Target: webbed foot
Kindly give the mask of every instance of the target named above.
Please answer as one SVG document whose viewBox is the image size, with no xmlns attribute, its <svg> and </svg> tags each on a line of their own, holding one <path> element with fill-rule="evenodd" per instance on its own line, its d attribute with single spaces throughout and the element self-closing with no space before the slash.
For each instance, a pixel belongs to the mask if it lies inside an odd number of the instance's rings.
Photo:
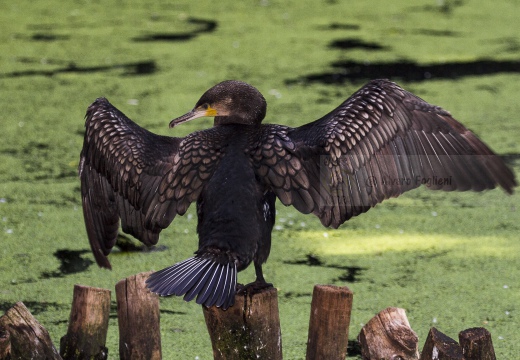
<svg viewBox="0 0 520 360">
<path fill-rule="evenodd" d="M 260 280 L 258 279 L 253 282 L 245 285 L 241 284 L 237 284 L 236 291 L 237 294 L 248 294 L 253 295 L 260 292 L 265 289 L 273 287 L 273 283 L 268 283 L 264 280 L 262 279 Z"/>
</svg>

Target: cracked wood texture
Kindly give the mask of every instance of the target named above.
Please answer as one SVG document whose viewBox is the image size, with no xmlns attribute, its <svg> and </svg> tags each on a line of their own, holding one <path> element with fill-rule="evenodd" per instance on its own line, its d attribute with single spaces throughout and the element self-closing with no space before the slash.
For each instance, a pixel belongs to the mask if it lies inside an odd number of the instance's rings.
<svg viewBox="0 0 520 360">
<path fill-rule="evenodd" d="M 341 360 L 345 359 L 347 351 L 348 339 L 348 335 L 353 297 L 353 293 L 346 287 L 341 287 L 329 285 L 316 285 L 314 288 L 311 309 L 306 358 L 308 360 L 320 359 Z"/>
<path fill-rule="evenodd" d="M 494 349 L 491 337 L 491 335 L 487 329 L 481 327 L 477 328 L 473 328 L 467 329 L 459 333 L 459 342 L 462 349 L 465 360 L 496 360 Z"/>
<path fill-rule="evenodd" d="M 416 360 L 419 358 L 418 345 L 418 338 L 415 332 L 411 328 L 404 309 L 392 307 L 389 307 L 379 313 L 368 322 L 362 329 L 358 337 L 361 347 L 362 357 L 364 360 L 381 359 L 389 359 Z"/>
<path fill-rule="evenodd" d="M 434 327 L 432 327 L 425 342 L 421 355 L 420 360 L 464 360 L 465 358 L 463 355 L 462 350 L 457 342 L 438 330 Z"/>
<path fill-rule="evenodd" d="M 160 316 L 159 311 L 159 300 L 158 295 L 152 293 L 146 288 L 145 281 L 152 272 L 147 272 L 134 275 L 120 281 L 116 285 L 116 291 L 119 331 L 120 340 L 119 345 L 120 359 L 125 360 L 161 360 Z"/>
<path fill-rule="evenodd" d="M 9 333 L 7 337 L 10 342 L 10 353 L 4 358 L 14 360 L 23 360 L 27 359 L 40 360 L 62 360 L 53 344 L 47 331 L 32 315 L 22 302 L 18 302 L 5 313 L 0 319 L 0 329 L 3 328 Z"/>
<path fill-rule="evenodd" d="M 105 346 L 109 322 L 111 294 L 110 290 L 79 285 L 75 285 L 74 288 L 73 298 L 67 334 L 61 338 L 60 345 L 60 354 L 64 360 L 73 360 L 88 359 L 105 360 L 108 356 L 108 350 Z"/>
<path fill-rule="evenodd" d="M 235 304 L 225 311 L 214 306 L 208 308 L 203 305 L 203 312 L 210 337 L 212 342 L 214 360 L 238 360 L 259 359 L 282 360 L 282 345 L 277 295 L 277 290 L 271 287 L 261 290 L 253 295 L 248 292 L 237 294 L 235 298 Z"/>
<path fill-rule="evenodd" d="M 1 326 L 0 327 L 0 360 L 9 360 L 11 351 L 10 335 L 6 328 Z"/>
</svg>

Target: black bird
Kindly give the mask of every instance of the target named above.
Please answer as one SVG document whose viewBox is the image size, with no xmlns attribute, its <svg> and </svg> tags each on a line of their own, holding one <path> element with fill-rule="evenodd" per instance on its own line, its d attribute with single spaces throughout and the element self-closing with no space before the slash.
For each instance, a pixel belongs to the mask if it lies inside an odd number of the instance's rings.
<svg viewBox="0 0 520 360">
<path fill-rule="evenodd" d="M 316 121 L 295 128 L 279 125 L 261 125 L 266 113 L 266 100 L 256 88 L 239 81 L 223 81 L 205 92 L 192 111 L 170 122 L 170 127 L 203 116 L 214 116 L 214 127 L 192 133 L 182 138 L 159 136 L 141 128 L 103 98 L 97 99 L 86 111 L 86 130 L 79 169 L 85 223 L 92 250 L 99 267 L 111 268 L 107 257 L 116 240 L 121 219 L 122 230 L 148 245 L 157 244 L 161 230 L 167 227 L 177 214 L 183 215 L 193 201 L 197 202 L 199 246 L 193 257 L 152 274 L 146 285 L 160 295 L 183 295 L 186 301 L 196 298 L 197 303 L 226 309 L 233 305 L 238 273 L 254 262 L 256 273 L 254 288 L 268 286 L 262 274 L 262 265 L 269 257 L 272 227 L 275 221 L 275 198 L 305 214 L 312 213 L 319 217 L 324 226 L 336 228 L 350 218 L 365 212 L 378 203 L 424 184 L 433 190 L 482 191 L 500 186 L 510 194 L 516 185 L 514 174 L 487 146 L 443 109 L 429 104 L 388 80 L 376 80 L 368 83 L 334 110 Z"/>
</svg>

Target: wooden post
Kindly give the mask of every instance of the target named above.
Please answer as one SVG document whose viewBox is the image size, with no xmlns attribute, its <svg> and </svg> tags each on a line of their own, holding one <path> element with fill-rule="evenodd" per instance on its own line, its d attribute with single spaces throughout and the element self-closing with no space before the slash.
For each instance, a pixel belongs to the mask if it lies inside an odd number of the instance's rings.
<svg viewBox="0 0 520 360">
<path fill-rule="evenodd" d="M 352 305 L 353 297 L 353 293 L 346 287 L 341 287 L 329 285 L 315 285 L 313 292 L 308 335 L 306 359 L 308 360 L 321 359 L 342 360 L 346 357 L 348 341 L 348 336 Z"/>
<path fill-rule="evenodd" d="M 248 294 L 237 294 L 235 298 L 235 304 L 225 311 L 214 306 L 208 308 L 203 306 L 203 312 L 210 337 L 212 342 L 214 360 L 244 360 L 253 359 L 282 360 L 282 348 L 277 295 L 277 290 L 272 287 L 260 291 L 252 296 Z"/>
<path fill-rule="evenodd" d="M 158 295 L 152 293 L 146 288 L 145 281 L 151 273 L 151 272 L 134 275 L 120 281 L 116 285 L 116 291 L 119 331 L 120 338 L 119 345 L 120 359 L 125 360 L 131 359 L 134 360 L 157 360 L 161 359 L 159 300 Z"/>
<path fill-rule="evenodd" d="M 465 360 L 461 349 L 456 341 L 439 331 L 434 326 L 430 330 L 421 354 L 420 360 L 436 360 L 440 359 L 445 360 Z"/>
<path fill-rule="evenodd" d="M 53 344 L 47 331 L 32 315 L 22 302 L 18 302 L 5 313 L 0 319 L 0 327 L 4 328 L 9 332 L 10 348 L 10 353 L 11 359 L 58 360 L 62 360 Z"/>
<path fill-rule="evenodd" d="M 0 327 L 0 360 L 6 360 L 10 359 L 11 347 L 10 339 L 10 335 L 6 328 L 1 326 Z"/>
<path fill-rule="evenodd" d="M 78 285 L 74 285 L 73 299 L 67 334 L 61 338 L 60 345 L 60 354 L 64 360 L 94 359 L 103 360 L 107 359 L 108 355 L 108 350 L 105 346 L 108 328 L 110 309 L 111 294 L 109 290 Z"/>
<path fill-rule="evenodd" d="M 369 321 L 362 329 L 358 337 L 360 344 L 363 359 L 393 359 L 400 358 L 404 360 L 415 360 L 419 358 L 418 347 L 418 338 L 415 332 L 411 328 L 404 309 L 399 308 L 389 307 L 378 314 Z"/>
<path fill-rule="evenodd" d="M 459 333 L 459 340 L 465 360 L 496 360 L 494 349 L 492 342 L 491 335 L 487 329 L 479 327 L 481 328 L 473 328 L 467 329 Z"/>
</svg>

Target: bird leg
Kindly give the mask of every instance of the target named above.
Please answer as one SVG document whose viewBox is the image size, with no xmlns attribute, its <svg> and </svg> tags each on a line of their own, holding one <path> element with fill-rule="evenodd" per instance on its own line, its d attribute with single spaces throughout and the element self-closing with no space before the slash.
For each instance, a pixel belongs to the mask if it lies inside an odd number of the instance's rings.
<svg viewBox="0 0 520 360">
<path fill-rule="evenodd" d="M 267 283 L 264 278 L 262 268 L 260 264 L 254 263 L 256 276 L 256 280 L 253 282 L 245 285 L 237 284 L 237 294 L 243 294 L 248 293 L 252 295 L 259 292 L 264 289 L 272 287 L 272 283 Z"/>
</svg>

